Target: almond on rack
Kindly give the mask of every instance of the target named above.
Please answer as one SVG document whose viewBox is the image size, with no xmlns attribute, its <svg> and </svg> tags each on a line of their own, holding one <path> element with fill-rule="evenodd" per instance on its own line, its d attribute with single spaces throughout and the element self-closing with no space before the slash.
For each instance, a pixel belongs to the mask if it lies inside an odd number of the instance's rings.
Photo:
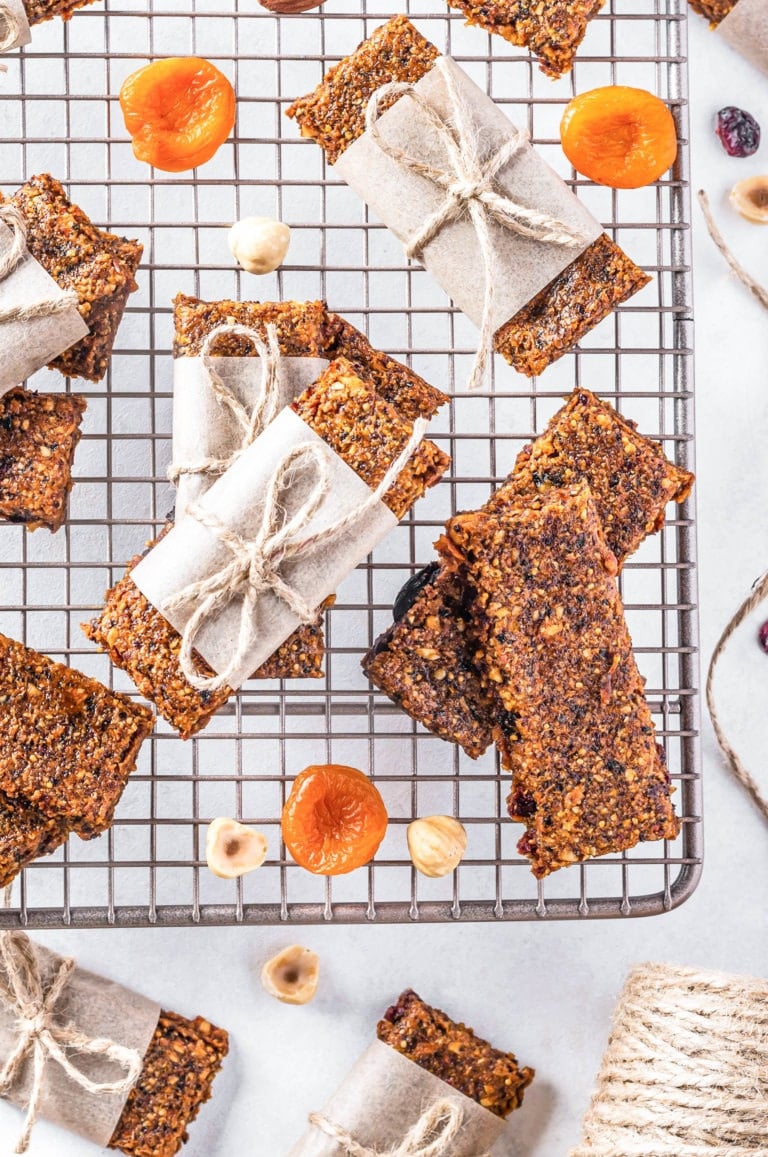
<svg viewBox="0 0 768 1157">
<path fill-rule="evenodd" d="M 221 817 L 214 820 L 208 827 L 206 839 L 206 859 L 208 866 L 213 873 L 221 878 L 234 879 L 258 868 L 263 864 L 267 854 L 267 840 L 262 834 L 230 818 Z"/>
<path fill-rule="evenodd" d="M 277 14 L 298 14 L 320 6 L 325 0 L 260 0 L 261 6 Z"/>
<path fill-rule="evenodd" d="M 768 176 L 763 175 L 744 179 L 735 184 L 730 194 L 731 203 L 741 216 L 754 223 L 768 224 Z"/>
<path fill-rule="evenodd" d="M 292 945 L 273 957 L 264 964 L 261 974 L 261 982 L 267 992 L 282 1002 L 297 1005 L 308 1003 L 315 996 L 319 979 L 319 960 L 318 955 L 306 948 L 298 945 Z"/>
</svg>

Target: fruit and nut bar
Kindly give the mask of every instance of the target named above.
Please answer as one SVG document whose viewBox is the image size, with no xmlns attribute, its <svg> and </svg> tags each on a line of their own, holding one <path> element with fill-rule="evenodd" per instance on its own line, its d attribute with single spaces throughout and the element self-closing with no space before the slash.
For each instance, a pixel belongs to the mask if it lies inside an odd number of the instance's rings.
<svg viewBox="0 0 768 1157">
<path fill-rule="evenodd" d="M 98 617 L 83 626 L 86 635 L 108 654 L 113 664 L 126 671 L 142 695 L 153 703 L 160 715 L 186 739 L 205 727 L 214 713 L 226 703 L 234 692 L 227 687 L 213 692 L 195 689 L 185 677 L 178 659 L 182 637 L 134 584 L 130 571 L 143 557 L 137 556 L 129 562 L 126 573 L 106 594 L 104 606 Z M 322 624 L 301 625 L 255 674 L 252 678 L 319 678 L 323 675 L 324 644 Z M 198 654 L 197 663 L 204 675 L 213 673 Z"/>
<path fill-rule="evenodd" d="M 107 829 L 143 742 L 153 729 L 153 712 L 122 694 L 112 692 L 97 681 L 0 635 L 0 703 L 4 725 L 0 730 L 0 790 L 14 802 L 17 798 L 39 810 L 45 817 L 61 819 L 81 838 L 88 839 Z"/>
<path fill-rule="evenodd" d="M 651 279 L 604 233 L 518 313 L 497 330 L 494 340 L 495 349 L 520 372 L 533 377 L 569 350 L 616 306 L 643 287 Z M 350 55 L 331 68 L 315 91 L 293 102 L 286 114 L 297 121 L 302 135 L 313 139 L 322 147 L 331 165 L 365 131 L 366 104 L 378 87 L 391 82 L 417 83 L 432 67 L 440 53 L 402 16 L 396 16 L 380 27 Z M 496 8 L 496 4 L 473 5 L 474 14 Z M 541 0 L 535 11 L 545 8 L 547 0 Z"/>
<path fill-rule="evenodd" d="M 39 858 L 52 852 L 68 838 L 68 828 L 64 820 L 46 816 L 35 807 L 18 798 L 12 800 L 0 791 L 0 888 L 8 885 L 26 865 Z"/>
<path fill-rule="evenodd" d="M 520 1068 L 514 1054 L 496 1049 L 463 1024 L 452 1020 L 443 1012 L 427 1004 L 412 990 L 405 990 L 386 1012 L 377 1027 L 378 1039 L 499 1117 L 505 1118 L 521 1105 L 525 1091 L 534 1078 L 534 1070 L 528 1067 Z"/>
<path fill-rule="evenodd" d="M 644 841 L 677 837 L 680 825 L 672 809 L 670 782 L 634 656 L 615 577 L 619 566 L 603 535 L 597 508 L 585 482 L 520 500 L 500 514 L 474 513 L 452 517 L 438 546 L 447 567 L 457 571 L 471 594 L 472 606 L 468 622 L 477 670 L 493 703 L 491 719 L 503 766 L 514 776 L 508 806 L 511 817 L 527 826 L 517 850 L 528 858 L 537 877 L 591 857 L 620 852 Z"/>
<path fill-rule="evenodd" d="M 558 77 L 571 70 L 577 50 L 583 39 L 590 21 L 602 7 L 604 0 L 542 0 L 532 5 L 529 0 L 448 0 L 449 4 L 463 13 L 469 25 L 479 26 L 491 33 L 496 33 L 514 45 L 528 49 L 539 61 L 542 71 L 551 76 Z"/>
<path fill-rule="evenodd" d="M 40 394 L 17 387 L 0 397 L 0 519 L 26 525 L 30 531 L 45 526 L 54 533 L 60 528 L 66 516 L 68 496 L 72 486 L 71 470 L 75 451 L 80 438 L 80 428 L 87 401 L 80 395 Z"/>
<path fill-rule="evenodd" d="M 264 334 L 269 323 L 275 324 L 282 355 L 294 357 L 324 357 L 330 360 L 343 355 L 355 366 L 356 372 L 368 382 L 407 419 L 412 420 L 419 416 L 430 417 L 447 401 L 446 395 L 429 385 L 412 370 L 371 346 L 363 334 L 342 317 L 329 311 L 322 301 L 272 303 L 221 301 L 208 303 L 179 293 L 174 301 L 174 358 L 199 356 L 203 341 L 214 328 L 226 324 L 241 324 Z M 223 335 L 217 339 L 212 352 L 219 356 L 253 356 L 255 351 L 248 339 L 235 335 Z"/>
<path fill-rule="evenodd" d="M 94 0 L 23 0 L 24 7 L 28 23 L 32 26 L 50 20 L 57 16 L 64 20 L 69 20 L 73 12 L 94 2 Z"/>
<path fill-rule="evenodd" d="M 719 24 L 736 6 L 738 0 L 689 0 L 689 4 L 693 10 L 707 18 L 713 26 Z"/>
<path fill-rule="evenodd" d="M 78 310 L 91 332 L 53 361 L 50 365 L 68 375 L 99 382 L 108 368 L 115 338 L 129 295 L 138 288 L 134 277 L 142 255 L 142 244 L 116 236 L 95 226 L 78 206 L 69 201 L 60 183 L 48 174 L 33 177 L 9 199 L 23 214 L 27 229 L 27 245 L 30 252 L 62 289 L 74 291 L 78 298 Z"/>
<path fill-rule="evenodd" d="M 378 395 L 374 387 L 358 377 L 354 367 L 347 359 L 341 357 L 334 360 L 315 383 L 293 403 L 292 409 L 317 434 L 374 490 L 408 443 L 413 425 L 405 420 L 393 406 Z M 433 443 L 425 439 L 420 444 L 381 501 L 400 519 L 428 489 L 437 483 L 449 464 L 449 457 Z"/>
<path fill-rule="evenodd" d="M 212 1085 L 228 1051 L 228 1033 L 200 1017 L 189 1020 L 173 1012 L 161 1011 L 155 1032 L 145 1055 L 142 1070 L 129 1095 L 108 1147 L 132 1157 L 173 1157 L 188 1139 L 188 1129 L 202 1106 L 212 1096 Z"/>
<path fill-rule="evenodd" d="M 589 484 L 608 545 L 621 565 L 646 536 L 662 527 L 667 502 L 681 502 L 690 492 L 694 476 L 668 460 L 659 444 L 638 433 L 635 424 L 586 389 L 577 389 L 552 419 L 542 435 L 520 453 L 509 479 L 487 502 L 483 511 L 503 513 L 506 505 L 548 488 L 565 486 L 585 479 Z M 486 693 L 476 671 L 467 633 L 468 612 L 462 587 L 455 574 L 443 567 L 435 567 L 426 581 L 362 660 L 367 677 L 429 731 L 460 746 L 475 759 L 493 742 Z"/>
</svg>

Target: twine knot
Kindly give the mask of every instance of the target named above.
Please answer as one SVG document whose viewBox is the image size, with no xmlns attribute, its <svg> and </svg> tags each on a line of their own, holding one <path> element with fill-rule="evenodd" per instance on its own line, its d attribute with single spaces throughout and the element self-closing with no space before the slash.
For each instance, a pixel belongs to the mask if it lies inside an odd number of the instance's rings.
<svg viewBox="0 0 768 1157">
<path fill-rule="evenodd" d="M 279 572 L 282 563 L 317 548 L 363 518 L 385 495 L 422 440 L 428 422 L 418 418 L 406 445 L 375 488 L 363 502 L 311 536 L 300 537 L 331 491 L 329 464 L 333 451 L 321 441 L 301 443 L 290 448 L 281 459 L 267 487 L 260 524 L 250 540 L 225 525 L 218 517 L 195 503 L 187 507 L 187 515 L 209 530 L 232 556 L 213 575 L 192 582 L 165 601 L 161 611 L 168 613 L 193 603 L 196 607 L 184 626 L 178 661 L 188 682 L 198 690 L 212 692 L 231 686 L 229 681 L 244 662 L 252 646 L 255 614 L 259 597 L 268 590 L 285 603 L 299 623 L 315 623 L 322 597 L 312 606 Z M 199 672 L 194 645 L 206 622 L 239 596 L 243 599 L 238 638 L 233 654 L 223 670 L 211 676 Z M 290 517 L 284 509 L 284 497 L 295 486 L 300 472 L 309 470 L 314 476 L 310 491 Z"/>
<path fill-rule="evenodd" d="M 348 1157 L 439 1157 L 448 1153 L 450 1144 L 459 1134 L 464 1122 L 463 1110 L 453 1101 L 439 1100 L 427 1108 L 419 1119 L 409 1130 L 400 1143 L 385 1150 L 374 1149 L 357 1141 L 349 1131 L 317 1112 L 309 1115 L 310 1124 L 341 1146 Z M 486 1153 L 478 1153 L 474 1157 L 491 1157 Z"/>
<path fill-rule="evenodd" d="M 211 330 L 201 346 L 200 357 L 210 387 L 219 404 L 231 413 L 240 429 L 242 437 L 240 446 L 226 458 L 209 457 L 192 464 L 172 464 L 168 469 L 168 479 L 175 487 L 183 474 L 201 474 L 220 475 L 226 472 L 276 415 L 279 397 L 279 381 L 282 362 L 277 327 L 273 322 L 266 325 L 266 342 L 255 328 L 233 323 L 224 323 Z M 216 341 L 223 336 L 239 336 L 252 342 L 260 359 L 261 376 L 257 396 L 251 407 L 244 406 L 216 369 L 212 349 Z"/>
<path fill-rule="evenodd" d="M 10 202 L 0 204 L 0 220 L 11 230 L 11 243 L 0 255 L 0 282 L 12 275 L 19 266 L 27 253 L 27 233 L 25 220 L 19 209 Z M 12 322 L 21 322 L 55 315 L 77 307 L 79 303 L 78 295 L 73 291 L 61 291 L 57 296 L 22 305 L 11 306 L 0 310 L 0 324 Z M 0 38 L 2 34 L 2 18 L 7 14 L 0 5 Z M 2 40 L 0 40 L 0 51 L 2 51 Z"/>
<path fill-rule="evenodd" d="M 137 1051 L 103 1038 L 91 1038 L 71 1026 L 58 1024 L 55 1015 L 56 1005 L 75 967 L 74 959 L 63 958 L 45 990 L 36 955 L 26 933 L 5 931 L 0 936 L 0 959 L 3 965 L 0 980 L 0 1004 L 16 1015 L 17 1043 L 0 1071 L 0 1097 L 10 1091 L 28 1056 L 32 1055 L 32 1084 L 23 1127 L 15 1149 L 18 1155 L 27 1151 L 33 1127 L 37 1120 L 43 1089 L 45 1067 L 49 1060 L 57 1063 L 76 1084 L 93 1095 L 112 1093 L 127 1093 L 140 1075 L 143 1059 Z M 68 1052 L 92 1056 L 104 1056 L 122 1069 L 125 1075 L 111 1082 L 94 1082 L 69 1060 Z"/>
<path fill-rule="evenodd" d="M 443 79 L 451 110 L 451 120 L 445 120 L 415 85 L 403 82 L 387 83 L 372 94 L 366 110 L 366 129 L 381 150 L 392 159 L 442 188 L 446 194 L 445 202 L 432 213 L 406 245 L 405 252 L 409 259 L 420 257 L 427 246 L 448 225 L 466 213 L 474 225 L 484 269 L 485 291 L 480 329 L 480 341 L 468 385 L 470 391 L 482 388 L 488 360 L 493 350 L 494 326 L 493 322 L 495 255 L 490 226 L 494 222 L 524 237 L 564 247 L 583 247 L 587 239 L 582 233 L 556 218 L 522 205 L 496 186 L 495 178 L 508 162 L 530 144 L 529 134 L 519 130 L 487 159 L 481 158 L 478 137 L 467 102 L 457 86 L 446 58 L 439 58 L 434 66 Z M 430 164 L 383 138 L 378 124 L 384 103 L 389 108 L 393 99 L 407 97 L 413 100 L 425 116 L 432 134 L 443 146 L 449 167 L 443 168 Z"/>
</svg>

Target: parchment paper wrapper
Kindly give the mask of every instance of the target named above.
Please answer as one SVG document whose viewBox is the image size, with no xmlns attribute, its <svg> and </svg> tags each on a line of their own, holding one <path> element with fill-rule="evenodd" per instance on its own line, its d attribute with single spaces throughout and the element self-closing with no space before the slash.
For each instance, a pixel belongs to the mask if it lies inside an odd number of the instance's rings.
<svg viewBox="0 0 768 1157">
<path fill-rule="evenodd" d="M 717 27 L 716 31 L 748 60 L 764 72 L 768 73 L 768 2 L 764 0 L 739 0 L 734 8 Z"/>
<path fill-rule="evenodd" d="M 530 146 L 526 146 L 498 172 L 494 184 L 518 203 L 552 216 L 578 230 L 585 238 L 582 246 L 560 246 L 524 238 L 494 222 L 490 225 L 495 255 L 493 326 L 497 330 L 568 266 L 604 231 L 562 180 Z M 433 182 L 386 155 L 367 131 L 348 147 L 333 167 L 404 244 L 410 240 L 432 213 L 445 203 L 447 193 Z M 444 227 L 423 252 L 423 264 L 453 301 L 479 327 L 481 323 L 486 289 L 485 269 L 472 222 L 466 215 Z M 382 137 L 443 171 L 454 171 L 443 146 L 418 105 L 406 95 L 377 120 Z M 491 158 L 517 131 L 509 119 L 451 58 L 443 58 L 470 110 L 482 146 L 482 159 Z M 451 103 L 440 71 L 434 68 L 414 86 L 447 122 L 452 120 Z"/>
<path fill-rule="evenodd" d="M 242 448 L 243 431 L 230 409 L 219 401 L 214 393 L 202 357 L 174 359 L 173 445 L 172 456 L 174 466 L 193 466 L 209 458 L 225 460 Z M 216 357 L 210 359 L 219 375 L 240 403 L 250 412 L 260 396 L 262 371 L 260 357 Z M 327 359 L 319 358 L 282 357 L 279 362 L 278 385 L 278 411 L 288 405 L 319 377 L 329 363 Z M 188 505 L 201 497 L 220 476 L 214 473 L 181 475 L 177 484 L 176 523 L 184 519 Z"/>
<path fill-rule="evenodd" d="M 375 1040 L 359 1060 L 342 1085 L 322 1109 L 322 1115 L 348 1132 L 359 1144 L 386 1152 L 400 1142 L 429 1106 L 437 1101 L 448 1100 L 461 1107 L 465 1123 L 458 1136 L 445 1148 L 445 1157 L 474 1157 L 489 1150 L 505 1128 L 504 1121 L 382 1042 Z M 344 1157 L 346 1151 L 316 1128 L 310 1127 L 297 1145 L 292 1148 L 288 1157 Z"/>
<path fill-rule="evenodd" d="M 74 306 L 54 315 L 24 320 L 0 322 L 0 395 L 17 385 L 88 334 L 90 330 Z M 64 296 L 64 292 L 35 259 L 27 251 L 16 269 L 0 283 L 0 311 L 15 306 L 25 306 Z M 0 221 L 0 251 L 8 250 L 12 240 L 11 229 Z"/>
<path fill-rule="evenodd" d="M 21 0 L 0 0 L 0 53 L 6 52 L 18 47 L 31 43 L 31 33 L 25 8 Z M 15 33 L 11 30 L 15 29 Z"/>
<path fill-rule="evenodd" d="M 329 493 L 300 534 L 302 539 L 320 531 L 370 498 L 371 488 L 290 409 L 285 409 L 204 495 L 199 505 L 244 539 L 251 542 L 261 524 L 267 487 L 288 449 L 303 443 L 316 442 L 330 454 Z M 163 608 L 168 599 L 189 585 L 216 573 L 233 558 L 229 549 L 195 519 L 190 517 L 174 527 L 131 572 L 137 587 L 181 634 L 195 608 L 191 604 L 169 613 Z M 327 542 L 281 564 L 280 574 L 311 606 L 318 606 L 397 524 L 397 518 L 381 501 L 367 514 Z M 235 690 L 286 640 L 300 623 L 291 609 L 271 591 L 265 591 L 258 600 L 251 634 L 252 644 L 239 668 L 227 680 Z M 217 674 L 226 669 L 236 649 L 240 629 L 242 598 L 238 596 L 203 626 L 194 646 Z M 310 489 L 306 470 L 283 501 L 287 516 L 294 514 Z"/>
<path fill-rule="evenodd" d="M 145 1055 L 157 1025 L 161 1009 L 158 1004 L 118 984 L 79 968 L 75 967 L 56 1005 L 57 1024 L 72 1026 L 90 1038 L 106 1038 Z M 113 1135 L 129 1093 L 92 1094 L 85 1091 L 65 1073 L 59 1065 L 49 1059 L 45 1069 L 44 1085 L 39 1116 L 101 1146 L 105 1146 Z M 78 1069 L 97 1082 L 118 1081 L 124 1073 L 119 1066 L 102 1057 L 91 1057 L 70 1050 L 70 1060 Z M 0 1057 L 4 1060 L 10 1053 L 17 1039 L 13 1015 L 6 1007 L 0 1007 Z M 40 967 L 45 992 L 62 960 L 60 956 L 37 944 L 32 944 Z M 31 1051 L 21 1071 L 20 1079 L 6 1099 L 25 1108 L 31 1087 Z"/>
</svg>

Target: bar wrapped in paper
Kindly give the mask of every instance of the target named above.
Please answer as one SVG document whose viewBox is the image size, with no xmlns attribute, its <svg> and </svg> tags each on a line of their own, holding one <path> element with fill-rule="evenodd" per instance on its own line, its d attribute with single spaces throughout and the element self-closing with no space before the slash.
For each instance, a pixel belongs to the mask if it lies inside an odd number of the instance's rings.
<svg viewBox="0 0 768 1157">
<path fill-rule="evenodd" d="M 233 560 L 232 549 L 199 518 L 223 527 L 242 544 L 252 544 L 264 526 L 267 496 L 287 457 L 300 448 L 309 447 L 317 462 L 321 455 L 327 475 L 323 496 L 313 513 L 297 530 L 296 539 L 303 542 L 322 535 L 325 530 L 368 505 L 367 509 L 336 534 L 276 563 L 280 578 L 305 604 L 316 609 L 397 524 L 397 518 L 381 500 L 370 506 L 373 490 L 304 422 L 288 407 L 270 424 L 198 502 L 194 514 L 172 529 L 132 571 L 132 581 L 182 636 L 201 602 L 197 593 L 178 606 L 174 603 L 180 594 L 223 573 Z M 224 598 L 215 613 L 206 618 L 195 635 L 194 648 L 216 673 L 227 672 L 227 685 L 235 690 L 276 651 L 302 621 L 288 603 L 271 588 L 263 589 L 247 622 L 243 615 L 247 586 L 244 582 L 242 590 Z M 279 497 L 282 520 L 296 520 L 319 482 L 313 470 L 299 470 Z M 244 647 L 241 630 L 248 631 Z M 236 668 L 232 666 L 234 655 L 239 656 Z"/>
<path fill-rule="evenodd" d="M 14 245 L 20 241 L 16 223 L 18 216 L 11 208 L 4 206 L 0 212 L 14 222 L 12 229 L 0 218 L 0 266 L 7 263 L 10 267 L 5 276 L 0 276 L 0 395 L 20 384 L 28 377 L 88 334 L 90 330 L 78 312 L 76 297 L 62 290 L 25 247 L 13 257 Z"/>
<path fill-rule="evenodd" d="M 511 158 L 493 175 L 493 185 L 502 196 L 562 225 L 563 241 L 535 239 L 500 223 L 489 213 L 487 218 L 493 257 L 493 294 L 490 316 L 494 332 L 515 315 L 601 235 L 603 229 L 574 194 L 527 142 L 521 141 Z M 406 246 L 446 203 L 447 188 L 384 151 L 369 129 L 347 147 L 332 166 Z M 450 57 L 444 57 L 412 87 L 446 125 L 454 124 L 456 108 L 445 82 L 453 84 L 469 120 L 465 136 L 474 138 L 482 170 L 503 147 L 518 139 L 519 131 L 493 102 Z M 483 324 L 489 274 L 471 215 L 465 212 L 447 222 L 423 248 L 418 257 L 459 308 L 479 327 Z M 444 133 L 437 133 L 421 103 L 405 95 L 378 118 L 375 126 L 386 144 L 461 182 Z"/>
<path fill-rule="evenodd" d="M 445 1112 L 437 1115 L 459 1123 L 454 1138 L 446 1135 L 445 1146 L 439 1150 L 442 1157 L 484 1157 L 506 1128 L 503 1120 L 382 1042 L 376 1040 L 362 1056 L 343 1083 L 317 1116 L 323 1124 L 311 1125 L 302 1138 L 290 1151 L 289 1157 L 341 1157 L 350 1152 L 348 1145 L 330 1135 L 335 1131 L 338 1138 L 346 1135 L 360 1146 L 385 1154 L 402 1145 L 410 1130 L 417 1128 L 435 1106 L 452 1106 L 451 1117 Z M 439 1135 L 440 1124 L 433 1127 L 432 1138 Z M 422 1151 L 414 1146 L 415 1154 Z"/>
<path fill-rule="evenodd" d="M 716 31 L 749 61 L 764 72 L 768 74 L 768 5 L 765 0 L 738 0 L 731 12 L 718 24 Z"/>
<path fill-rule="evenodd" d="M 131 1060 L 137 1076 L 158 1022 L 160 1005 L 121 985 L 75 966 L 66 978 L 53 1007 L 42 1014 L 54 1043 L 63 1048 L 73 1069 L 95 1084 L 124 1084 L 118 1092 L 94 1092 L 82 1086 L 47 1052 L 36 1115 L 104 1147 L 110 1141 L 126 1104 L 133 1082 L 125 1083 L 127 1060 Z M 71 963 L 48 949 L 30 941 L 21 933 L 4 933 L 3 958 L 9 957 L 26 978 L 25 964 L 17 953 L 31 951 L 38 967 L 43 996 L 49 994 L 61 969 Z M 0 1064 L 5 1065 L 20 1043 L 24 1025 L 17 1008 L 10 1006 L 3 992 L 0 1002 Z M 20 1069 L 4 1097 L 24 1108 L 28 1107 L 33 1089 L 33 1051 L 40 1046 L 32 1036 Z M 110 1042 L 124 1057 L 121 1063 L 113 1057 L 66 1043 L 73 1033 L 96 1045 Z M 0 984 L 13 990 L 6 965 L 0 961 Z"/>
<path fill-rule="evenodd" d="M 173 440 L 171 478 L 177 479 L 176 524 L 183 522 L 188 504 L 198 500 L 214 483 L 231 459 L 247 445 L 247 419 L 262 402 L 265 378 L 260 357 L 184 357 L 174 359 Z M 275 396 L 269 405 L 273 413 L 279 413 L 317 379 L 330 362 L 325 357 L 279 357 L 277 362 Z M 216 374 L 222 387 L 235 401 L 234 407 L 223 403 L 212 386 L 212 373 Z"/>
<path fill-rule="evenodd" d="M 0 53 L 7 52 L 15 48 L 27 45 L 31 42 L 31 33 L 26 10 L 21 0 L 0 0 Z"/>
</svg>

